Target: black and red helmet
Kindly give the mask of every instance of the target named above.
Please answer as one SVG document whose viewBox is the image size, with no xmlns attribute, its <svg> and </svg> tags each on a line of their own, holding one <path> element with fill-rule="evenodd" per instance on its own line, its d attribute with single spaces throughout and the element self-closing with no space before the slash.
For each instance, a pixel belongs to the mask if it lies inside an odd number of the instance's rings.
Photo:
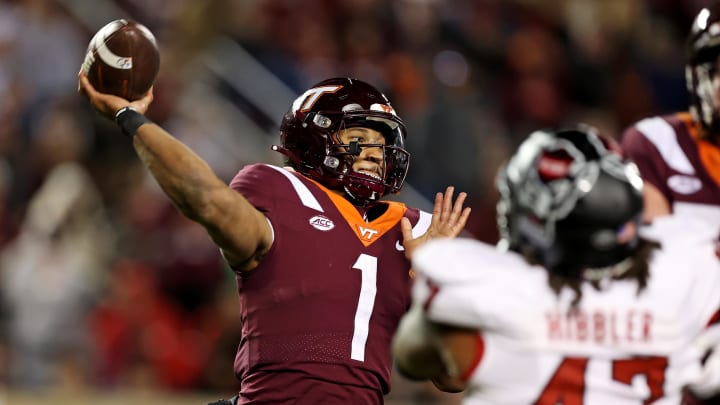
<svg viewBox="0 0 720 405">
<path fill-rule="evenodd" d="M 496 183 L 501 196 L 498 205 L 498 223 L 502 238 L 501 247 L 528 254 L 551 271 L 572 278 L 582 277 L 596 270 L 610 267 L 626 259 L 633 253 L 638 241 L 637 232 L 624 241 L 621 235 L 638 228 L 643 207 L 642 190 L 643 182 L 635 165 L 622 159 L 614 140 L 600 136 L 592 127 L 581 125 L 576 128 L 560 130 L 543 130 L 532 133 L 499 172 Z"/>
<path fill-rule="evenodd" d="M 399 192 L 407 174 L 409 163 L 409 153 L 405 150 L 406 129 L 385 95 L 368 83 L 353 78 L 330 78 L 314 85 L 297 98 L 283 118 L 280 130 L 281 145 L 272 148 L 286 156 L 289 165 L 299 172 L 317 181 L 330 189 L 342 190 L 361 203 L 372 202 L 387 194 Z M 382 179 L 353 171 L 353 163 L 362 147 L 378 147 L 383 149 L 384 167 Z M 343 144 L 339 137 L 340 130 L 352 127 L 362 127 L 376 130 L 384 136 L 386 144 Z"/>
<path fill-rule="evenodd" d="M 715 102 L 715 90 L 712 83 L 713 78 L 718 70 L 718 58 L 720 54 L 720 3 L 715 2 L 712 6 L 701 9 L 694 19 L 687 42 L 686 83 L 690 99 L 690 111 L 695 121 L 700 124 L 705 135 L 717 137 L 720 133 L 720 114 Z"/>
</svg>

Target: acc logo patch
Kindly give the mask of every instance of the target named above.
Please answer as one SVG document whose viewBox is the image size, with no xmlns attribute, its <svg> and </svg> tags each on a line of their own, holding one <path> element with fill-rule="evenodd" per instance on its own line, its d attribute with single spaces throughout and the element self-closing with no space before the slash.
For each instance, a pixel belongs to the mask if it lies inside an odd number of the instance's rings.
<svg viewBox="0 0 720 405">
<path fill-rule="evenodd" d="M 690 176 L 678 175 L 674 175 L 667 179 L 668 186 L 674 191 L 680 194 L 689 195 L 687 194 L 692 194 L 698 191 L 702 188 L 702 182 L 698 178 Z"/>
<path fill-rule="evenodd" d="M 327 231 L 332 230 L 335 226 L 332 220 L 324 216 L 320 215 L 316 215 L 309 220 L 310 225 L 319 230 L 323 231 Z"/>
</svg>

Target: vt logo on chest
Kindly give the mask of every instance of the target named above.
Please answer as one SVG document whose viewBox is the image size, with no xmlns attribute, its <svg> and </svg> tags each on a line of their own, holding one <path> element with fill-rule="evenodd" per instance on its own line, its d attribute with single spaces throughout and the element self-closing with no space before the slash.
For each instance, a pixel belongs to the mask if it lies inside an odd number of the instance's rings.
<svg viewBox="0 0 720 405">
<path fill-rule="evenodd" d="M 329 218 L 323 215 L 315 215 L 309 219 L 309 224 L 316 229 L 325 232 L 333 230 L 335 227 L 335 223 Z M 374 229 L 369 226 L 356 224 L 355 234 L 363 241 L 372 242 L 375 238 L 381 234 L 381 230 Z M 348 219 L 348 223 L 353 224 Z"/>
<path fill-rule="evenodd" d="M 361 239 L 370 241 L 371 240 L 379 233 L 379 231 L 368 227 L 365 227 L 358 225 L 359 234 L 361 238 Z"/>
<path fill-rule="evenodd" d="M 404 204 L 393 202 L 387 202 L 388 206 L 385 212 L 377 218 L 370 222 L 366 222 L 355 207 L 343 197 L 334 193 L 325 190 L 327 195 L 331 200 L 337 212 L 348 225 L 361 243 L 366 247 L 382 237 L 385 233 L 389 231 L 399 223 L 405 212 L 406 208 Z M 341 224 L 338 224 L 338 216 L 330 214 L 328 210 L 326 215 L 320 214 L 312 216 L 309 220 L 309 224 L 317 230 L 325 232 L 337 230 Z"/>
<path fill-rule="evenodd" d="M 401 215 L 394 218 L 390 221 L 382 221 L 378 224 L 373 223 L 371 224 L 367 223 L 357 214 L 357 218 L 347 217 L 341 212 L 345 220 L 363 245 L 368 246 L 393 227 L 400 219 Z M 314 215 L 308 221 L 309 225 L 320 231 L 325 232 L 336 230 L 338 225 L 336 222 L 324 215 Z"/>
<path fill-rule="evenodd" d="M 313 204 L 305 205 L 316 210 L 316 214 L 309 218 L 309 225 L 321 232 L 337 231 L 342 228 L 342 224 L 337 222 L 344 220 L 362 244 L 366 247 L 378 240 L 386 233 L 398 225 L 406 210 L 405 204 L 395 202 L 382 202 L 387 205 L 387 209 L 380 216 L 369 222 L 365 221 L 356 207 L 342 196 L 331 191 L 315 181 L 309 180 L 325 193 L 332 203 L 332 208 L 326 204 L 321 205 L 317 199 L 312 198 Z M 305 194 L 310 194 L 308 190 Z"/>
</svg>

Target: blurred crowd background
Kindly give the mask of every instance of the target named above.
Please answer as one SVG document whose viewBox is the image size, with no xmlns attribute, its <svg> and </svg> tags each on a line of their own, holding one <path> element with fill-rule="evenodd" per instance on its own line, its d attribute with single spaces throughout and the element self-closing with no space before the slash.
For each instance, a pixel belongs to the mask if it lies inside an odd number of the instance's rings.
<svg viewBox="0 0 720 405">
<path fill-rule="evenodd" d="M 78 71 L 91 36 L 102 26 L 116 18 L 131 18 L 148 25 L 158 39 L 163 59 L 149 116 L 195 150 L 228 182 L 245 163 L 282 163 L 279 154 L 271 151 L 282 115 L 301 91 L 325 77 L 341 75 L 361 78 L 384 90 L 408 125 L 411 166 L 406 187 L 398 199 L 429 210 L 433 194 L 450 184 L 469 193 L 469 204 L 474 209 L 468 228 L 469 235 L 488 242 L 496 241 L 494 174 L 511 149 L 533 129 L 583 121 L 616 138 L 624 127 L 645 116 L 685 109 L 684 41 L 694 15 L 705 2 L 692 0 L 43 0 L 0 0 L 0 403 L 30 403 L 44 392 L 99 392 L 99 398 L 138 389 L 168 393 L 200 403 L 206 397 L 229 397 L 237 388 L 232 363 L 240 329 L 234 280 L 202 228 L 179 215 L 140 165 L 130 143 L 112 124 L 99 118 L 76 92 Z M 397 379 L 389 404 L 456 403 L 457 397 L 437 394 L 428 386 Z"/>
</svg>

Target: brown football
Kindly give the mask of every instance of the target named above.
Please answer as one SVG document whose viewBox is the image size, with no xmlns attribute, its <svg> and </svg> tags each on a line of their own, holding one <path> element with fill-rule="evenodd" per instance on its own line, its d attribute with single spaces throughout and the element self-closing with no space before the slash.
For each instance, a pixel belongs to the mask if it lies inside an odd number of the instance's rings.
<svg viewBox="0 0 720 405">
<path fill-rule="evenodd" d="M 82 68 L 90 82 L 97 91 L 116 95 L 129 100 L 136 100 L 142 97 L 152 86 L 158 73 L 160 61 L 159 51 L 155 37 L 149 29 L 140 23 L 123 19 L 119 19 L 111 22 L 100 29 L 90 41 Z"/>
</svg>

